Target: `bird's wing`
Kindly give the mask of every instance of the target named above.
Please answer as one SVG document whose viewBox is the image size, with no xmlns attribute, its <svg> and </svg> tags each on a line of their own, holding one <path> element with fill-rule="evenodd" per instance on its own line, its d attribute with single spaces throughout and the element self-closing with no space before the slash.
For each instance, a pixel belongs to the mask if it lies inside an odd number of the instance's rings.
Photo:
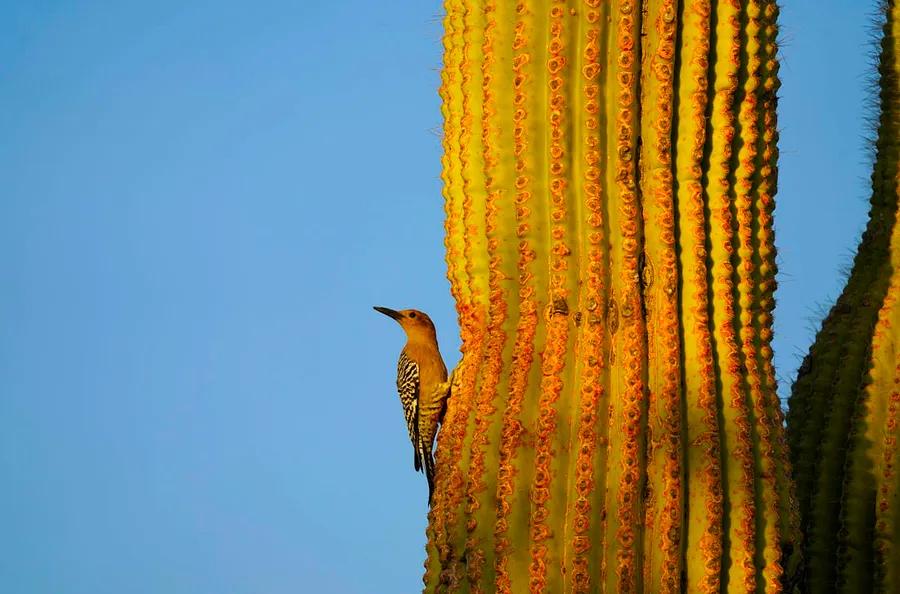
<svg viewBox="0 0 900 594">
<path fill-rule="evenodd" d="M 419 435 L 418 426 L 418 409 L 420 382 L 418 365 L 403 352 L 398 362 L 397 387 L 409 433 L 409 437 L 414 449 L 414 470 L 421 470 L 422 466 L 418 450 Z"/>
</svg>

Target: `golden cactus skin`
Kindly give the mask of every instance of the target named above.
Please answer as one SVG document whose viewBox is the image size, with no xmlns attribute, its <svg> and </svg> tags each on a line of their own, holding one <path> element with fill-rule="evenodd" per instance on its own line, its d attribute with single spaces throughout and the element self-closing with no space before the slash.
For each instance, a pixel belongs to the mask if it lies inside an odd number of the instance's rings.
<svg viewBox="0 0 900 594">
<path fill-rule="evenodd" d="M 900 5 L 892 1 L 883 4 L 886 16 L 880 54 L 880 116 L 873 173 L 870 218 L 845 289 L 825 320 L 794 384 L 789 403 L 788 434 L 806 543 L 805 592 L 900 592 L 900 476 L 898 472 L 898 410 L 900 402 L 900 223 L 897 219 L 900 158 Z"/>
<path fill-rule="evenodd" d="M 776 5 L 774 0 L 447 0 L 441 94 L 444 120 L 443 166 L 448 274 L 459 315 L 463 353 L 438 441 L 436 491 L 429 519 L 425 583 L 427 592 L 491 593 L 682 592 L 780 592 L 793 565 L 798 528 L 770 347 L 776 270 L 772 222 L 776 176 Z"/>
</svg>

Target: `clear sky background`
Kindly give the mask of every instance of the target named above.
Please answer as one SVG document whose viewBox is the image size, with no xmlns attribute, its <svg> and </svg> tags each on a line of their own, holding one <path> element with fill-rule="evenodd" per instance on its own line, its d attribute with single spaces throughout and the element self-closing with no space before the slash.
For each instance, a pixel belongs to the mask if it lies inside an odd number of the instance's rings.
<svg viewBox="0 0 900 594">
<path fill-rule="evenodd" d="M 440 5 L 419 0 L 366 1 L 58 2 L 0 2 L 0 320 L 0 591 L 12 594 L 174 594 L 403 593 L 419 591 L 424 553 L 426 481 L 414 472 L 393 378 L 403 333 L 370 306 L 417 307 L 433 314 L 448 365 L 458 360 L 455 314 L 444 275 L 439 164 Z M 864 122 L 871 51 L 871 0 L 782 0 L 781 184 L 776 217 L 781 270 L 777 317 L 777 365 L 786 389 L 825 306 L 836 296 L 865 220 L 869 161 Z"/>
</svg>

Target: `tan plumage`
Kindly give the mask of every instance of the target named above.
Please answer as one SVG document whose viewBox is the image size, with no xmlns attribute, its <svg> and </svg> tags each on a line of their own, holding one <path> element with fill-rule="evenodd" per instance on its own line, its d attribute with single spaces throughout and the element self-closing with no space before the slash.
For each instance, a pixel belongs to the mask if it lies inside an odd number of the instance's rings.
<svg viewBox="0 0 900 594">
<path fill-rule="evenodd" d="M 434 326 L 429 317 L 421 311 L 409 309 L 397 311 L 375 306 L 376 310 L 396 320 L 406 333 L 407 342 L 400 354 L 397 372 L 397 387 L 403 409 L 409 435 L 414 451 L 414 469 L 424 470 L 429 488 L 429 503 L 434 489 L 434 462 L 432 451 L 437 430 L 446 409 L 446 401 L 450 391 L 447 370 L 440 353 Z"/>
</svg>

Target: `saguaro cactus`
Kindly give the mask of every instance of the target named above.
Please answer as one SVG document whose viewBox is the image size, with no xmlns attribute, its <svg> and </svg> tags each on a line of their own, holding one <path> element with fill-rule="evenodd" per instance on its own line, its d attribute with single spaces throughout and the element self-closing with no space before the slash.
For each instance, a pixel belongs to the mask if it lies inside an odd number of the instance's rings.
<svg viewBox="0 0 900 594">
<path fill-rule="evenodd" d="M 448 272 L 459 315 L 464 352 L 438 443 L 436 495 L 429 519 L 425 584 L 428 592 L 779 592 L 797 532 L 770 345 L 775 271 L 772 216 L 776 176 L 776 6 L 774 0 L 516 0 L 447 0 L 441 94 L 445 121 L 443 171 Z"/>
<path fill-rule="evenodd" d="M 807 536 L 805 581 L 808 592 L 900 592 L 900 481 L 898 452 L 900 393 L 900 223 L 897 219 L 900 161 L 900 8 L 894 0 L 884 4 L 886 17 L 879 69 L 881 109 L 872 182 L 870 217 L 845 289 L 824 322 L 793 386 L 788 417 L 788 431 L 804 530 Z"/>
</svg>

